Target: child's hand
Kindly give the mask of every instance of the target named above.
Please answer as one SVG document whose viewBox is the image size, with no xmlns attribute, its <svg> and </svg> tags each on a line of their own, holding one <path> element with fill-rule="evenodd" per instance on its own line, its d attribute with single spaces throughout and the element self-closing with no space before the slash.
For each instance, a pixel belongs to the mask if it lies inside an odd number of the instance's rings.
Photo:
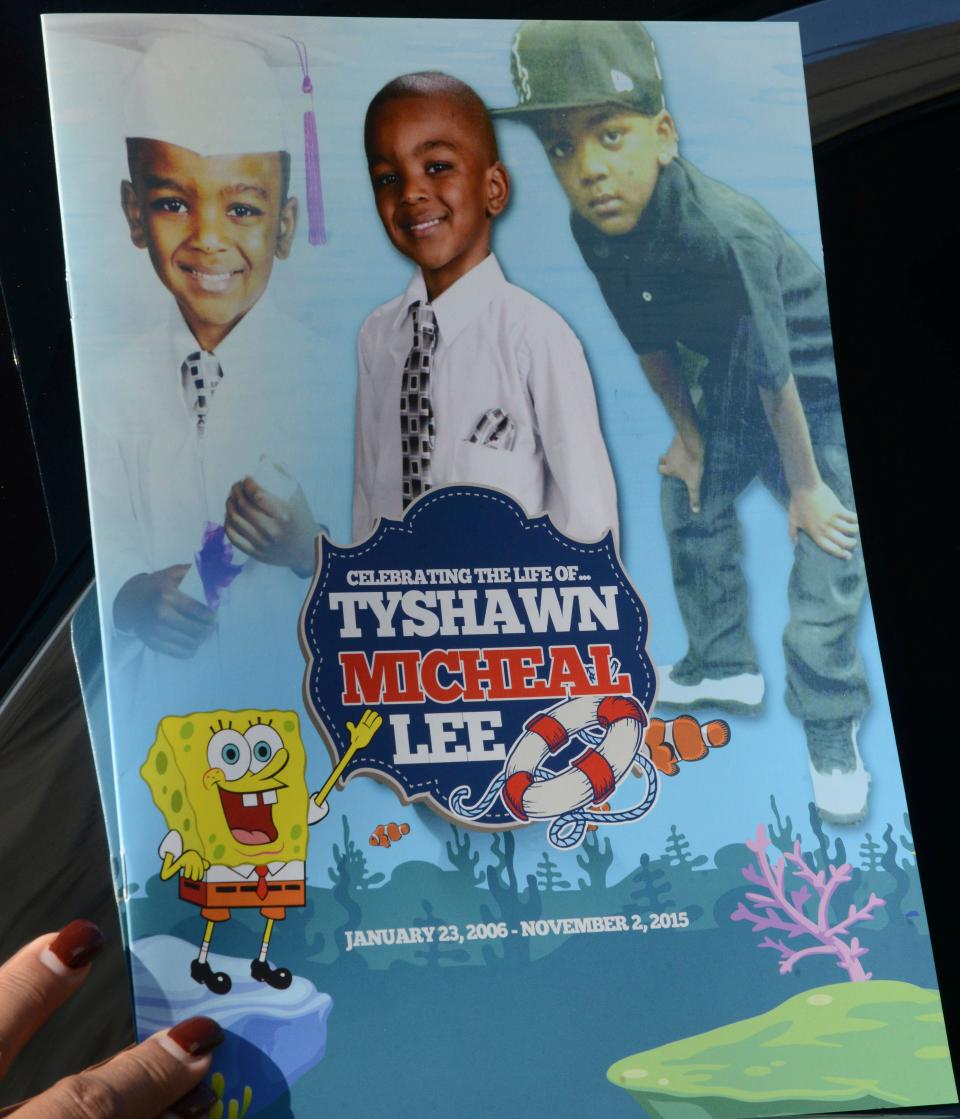
<svg viewBox="0 0 960 1119">
<path fill-rule="evenodd" d="M 850 559 L 858 538 L 858 520 L 855 514 L 845 507 L 830 488 L 822 481 L 811 489 L 799 489 L 792 493 L 788 511 L 789 538 L 796 540 L 798 530 L 805 531 L 821 549 L 831 555 L 844 560 Z"/>
<path fill-rule="evenodd" d="M 701 436 L 693 434 L 684 439 L 678 433 L 673 439 L 667 452 L 659 457 L 659 471 L 661 475 L 679 478 L 687 487 L 691 512 L 696 513 L 700 512 L 700 488 L 704 472 L 704 449 Z"/>
<path fill-rule="evenodd" d="M 207 606 L 184 594 L 177 588 L 190 568 L 190 564 L 178 564 L 152 573 L 140 573 L 126 582 L 114 599 L 114 620 L 120 630 L 134 634 L 148 647 L 163 654 L 183 659 L 191 658 L 213 632 L 215 615 Z"/>
<path fill-rule="evenodd" d="M 314 544 L 319 528 L 313 517 L 302 488 L 298 486 L 289 501 L 274 496 L 249 476 L 233 485 L 226 503 L 225 530 L 232 543 L 242 551 L 261 562 L 290 568 L 299 575 L 306 577 L 312 573 L 314 565 Z"/>
</svg>

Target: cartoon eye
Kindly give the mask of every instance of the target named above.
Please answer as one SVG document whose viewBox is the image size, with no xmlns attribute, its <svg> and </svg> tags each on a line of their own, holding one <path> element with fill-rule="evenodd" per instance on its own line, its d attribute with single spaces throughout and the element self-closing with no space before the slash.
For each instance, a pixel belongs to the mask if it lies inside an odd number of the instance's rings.
<svg viewBox="0 0 960 1119">
<path fill-rule="evenodd" d="M 573 145 L 570 141 L 564 140 L 556 140 L 558 141 L 549 142 L 545 145 L 548 155 L 552 160 L 559 161 L 567 158 L 573 153 Z"/>
<path fill-rule="evenodd" d="M 244 775 L 251 767 L 251 749 L 247 741 L 240 732 L 232 729 L 220 729 L 213 735 L 208 745 L 207 755 L 210 767 L 222 769 L 227 780 L 235 780 Z"/>
<path fill-rule="evenodd" d="M 261 724 L 255 724 L 244 733 L 252 755 L 250 767 L 251 772 L 255 773 L 262 769 L 276 754 L 283 746 L 282 739 L 276 730 L 269 726 Z"/>
</svg>

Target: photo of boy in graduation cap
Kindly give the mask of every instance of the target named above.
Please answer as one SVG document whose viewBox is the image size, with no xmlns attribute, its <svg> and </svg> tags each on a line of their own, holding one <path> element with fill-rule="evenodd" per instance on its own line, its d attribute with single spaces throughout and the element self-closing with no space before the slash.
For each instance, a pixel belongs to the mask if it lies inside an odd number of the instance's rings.
<svg viewBox="0 0 960 1119">
<path fill-rule="evenodd" d="M 674 586 L 690 645 L 684 658 L 659 670 L 658 704 L 682 707 L 711 706 L 747 712 L 760 710 L 765 685 L 747 623 L 748 589 L 740 566 L 741 540 L 735 500 L 757 476 L 786 508 L 795 551 L 788 589 L 790 616 L 784 635 L 788 709 L 804 723 L 816 804 L 824 820 L 855 823 L 866 815 L 869 778 L 857 749 L 857 727 L 868 706 L 868 690 L 854 636 L 866 584 L 838 399 L 824 277 L 806 254 L 756 202 L 707 177 L 680 155 L 677 128 L 667 106 L 655 44 L 640 22 L 540 21 L 521 24 L 512 43 L 512 75 L 519 103 L 494 115 L 516 118 L 533 128 L 571 205 L 571 232 L 607 303 L 677 432 L 659 461 L 664 525 L 670 549 Z M 685 358 L 693 354 L 701 367 L 697 407 L 685 375 Z"/>
<path fill-rule="evenodd" d="M 101 594 L 119 645 L 188 660 L 218 634 L 220 668 L 225 656 L 256 655 L 256 619 L 285 621 L 292 643 L 306 576 L 312 573 L 324 463 L 315 446 L 324 439 L 320 377 L 330 365 L 317 338 L 285 313 L 268 291 L 273 269 L 291 254 L 302 208 L 291 189 L 291 157 L 283 126 L 283 106 L 273 71 L 285 66 L 305 93 L 311 92 L 305 47 L 281 36 L 229 35 L 223 20 L 209 27 L 199 17 L 111 17 L 91 24 L 85 35 L 136 50 L 138 60 L 129 79 L 124 114 L 128 178 L 121 184 L 121 205 L 132 245 L 148 254 L 155 275 L 172 299 L 167 323 L 141 334 L 129 323 L 110 368 L 97 369 L 98 385 L 110 384 L 110 407 L 91 417 L 90 470 L 100 541 L 98 553 Z M 307 215 L 313 244 L 324 240 L 315 133 L 307 152 Z"/>
</svg>

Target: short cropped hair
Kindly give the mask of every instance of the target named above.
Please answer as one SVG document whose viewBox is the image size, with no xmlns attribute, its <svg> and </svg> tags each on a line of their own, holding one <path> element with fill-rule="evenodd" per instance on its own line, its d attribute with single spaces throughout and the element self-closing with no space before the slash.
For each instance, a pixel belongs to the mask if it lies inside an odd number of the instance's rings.
<svg viewBox="0 0 960 1119">
<path fill-rule="evenodd" d="M 141 138 L 127 138 L 126 143 L 128 167 L 131 179 L 135 187 L 138 186 L 141 153 L 143 141 Z M 280 204 L 281 208 L 286 205 L 289 195 L 291 172 L 291 158 L 289 152 L 281 150 L 277 153 L 280 157 L 281 181 L 281 191 Z"/>
<path fill-rule="evenodd" d="M 493 164 L 499 160 L 499 155 L 495 132 L 488 109 L 477 93 L 466 82 L 438 71 L 424 71 L 402 75 L 385 84 L 372 99 L 367 110 L 364 127 L 365 147 L 369 154 L 372 125 L 380 109 L 391 101 L 411 97 L 441 97 L 454 101 L 474 125 L 489 163 Z"/>
</svg>

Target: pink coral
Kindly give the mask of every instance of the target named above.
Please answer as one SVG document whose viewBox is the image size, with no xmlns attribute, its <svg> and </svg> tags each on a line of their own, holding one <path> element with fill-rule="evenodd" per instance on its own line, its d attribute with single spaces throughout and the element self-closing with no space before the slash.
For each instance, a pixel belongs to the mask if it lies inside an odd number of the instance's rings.
<svg viewBox="0 0 960 1119">
<path fill-rule="evenodd" d="M 754 933 L 773 928 L 786 933 L 789 940 L 803 935 L 814 938 L 818 944 L 793 950 L 782 941 L 765 937 L 757 947 L 776 949 L 780 954 L 780 974 L 788 974 L 798 960 L 814 955 L 836 955 L 838 967 L 846 970 L 851 981 L 858 982 L 870 980 L 872 973 L 864 971 L 859 958 L 868 953 L 855 936 L 846 941 L 850 928 L 858 922 L 872 919 L 874 910 L 886 903 L 872 893 L 862 909 L 851 904 L 844 919 L 832 925 L 830 919 L 830 902 L 837 888 L 851 880 L 851 864 L 829 865 L 829 878 L 824 871 L 814 872 L 804 860 L 799 839 L 794 844 L 793 850 L 771 866 L 766 854 L 770 842 L 766 828 L 760 824 L 754 840 L 746 840 L 746 846 L 755 855 L 757 866 L 746 867 L 742 872 L 747 880 L 765 889 L 766 893 L 747 892 L 753 911 L 741 902 L 730 919 L 751 922 Z M 806 884 L 787 894 L 784 882 L 788 862 L 795 877 Z M 808 915 L 807 904 L 816 896 L 816 913 Z"/>
</svg>

